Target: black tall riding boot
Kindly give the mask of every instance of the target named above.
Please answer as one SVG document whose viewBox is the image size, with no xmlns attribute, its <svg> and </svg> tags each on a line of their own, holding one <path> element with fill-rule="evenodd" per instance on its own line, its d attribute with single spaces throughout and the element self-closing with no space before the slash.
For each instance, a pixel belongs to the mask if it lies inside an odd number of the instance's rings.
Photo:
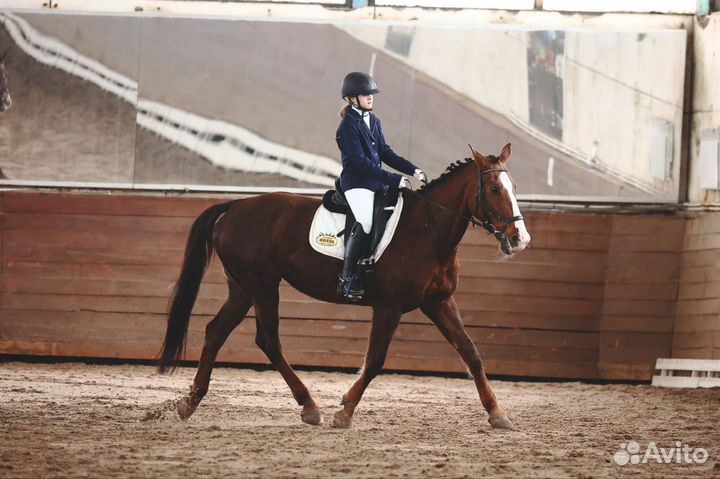
<svg viewBox="0 0 720 479">
<path fill-rule="evenodd" d="M 363 296 L 365 292 L 364 280 L 361 274 L 357 274 L 357 263 L 367 255 L 369 235 L 365 233 L 360 223 L 356 222 L 353 226 L 346 244 L 344 262 L 339 284 L 338 289 L 346 298 L 352 301 L 359 301 Z"/>
</svg>

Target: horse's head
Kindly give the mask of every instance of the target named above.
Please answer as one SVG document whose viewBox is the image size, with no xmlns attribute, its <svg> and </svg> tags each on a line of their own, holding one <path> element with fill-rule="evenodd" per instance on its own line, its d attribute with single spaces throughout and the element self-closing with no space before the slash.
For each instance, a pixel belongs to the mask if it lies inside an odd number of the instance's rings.
<svg viewBox="0 0 720 479">
<path fill-rule="evenodd" d="M 8 85 L 8 77 L 5 63 L 8 53 L 7 49 L 0 57 L 0 112 L 8 110 L 12 104 L 12 99 L 9 92 Z"/>
<path fill-rule="evenodd" d="M 508 256 L 526 248 L 531 239 L 521 214 L 515 194 L 515 185 L 506 166 L 511 154 L 511 146 L 508 142 L 502 150 L 499 156 L 484 156 L 470 146 L 477 168 L 477 189 L 474 195 L 468 200 L 473 204 L 469 205 L 474 217 L 480 220 L 484 228 L 498 239 L 501 252 Z"/>
</svg>

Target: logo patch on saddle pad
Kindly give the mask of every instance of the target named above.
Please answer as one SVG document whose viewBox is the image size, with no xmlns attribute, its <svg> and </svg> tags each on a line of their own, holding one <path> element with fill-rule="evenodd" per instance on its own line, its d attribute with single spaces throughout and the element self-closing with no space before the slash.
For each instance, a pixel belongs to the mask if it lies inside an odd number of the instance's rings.
<svg viewBox="0 0 720 479">
<path fill-rule="evenodd" d="M 338 238 L 332 234 L 322 233 L 317 236 L 315 240 L 318 245 L 324 247 L 333 247 L 337 246 L 338 242 Z"/>
<path fill-rule="evenodd" d="M 331 212 L 321 205 L 317 210 L 315 214 L 310 228 L 309 239 L 309 243 L 314 250 L 322 254 L 344 260 L 345 240 L 345 236 L 338 237 L 337 233 L 341 232 L 345 227 L 345 214 Z M 403 205 L 403 199 L 401 194 L 396 204 L 393 212 L 388 221 L 384 232 L 375 252 L 374 257 L 377 262 L 391 241 L 399 220 Z"/>
</svg>

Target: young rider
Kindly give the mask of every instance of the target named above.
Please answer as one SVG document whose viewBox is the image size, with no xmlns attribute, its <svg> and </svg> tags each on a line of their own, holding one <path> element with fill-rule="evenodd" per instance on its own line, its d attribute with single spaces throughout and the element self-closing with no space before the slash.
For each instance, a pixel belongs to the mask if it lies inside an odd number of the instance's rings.
<svg viewBox="0 0 720 479">
<path fill-rule="evenodd" d="M 412 175 L 421 181 L 426 179 L 425 173 L 409 161 L 393 152 L 384 137 L 380 121 L 371 111 L 373 106 L 373 95 L 379 92 L 375 81 L 369 74 L 353 72 L 346 75 L 341 85 L 341 97 L 348 103 L 340 111 L 341 121 L 336 134 L 336 140 L 341 153 L 343 169 L 341 175 L 341 187 L 356 220 L 349 234 L 346 246 L 344 263 L 340 279 L 339 287 L 346 298 L 358 302 L 364 294 L 364 283 L 362 275 L 355 274 L 355 267 L 369 247 L 369 235 L 371 231 L 374 194 L 386 185 L 400 188 L 408 186 L 407 179 L 403 176 L 383 170 L 381 166 L 384 163 L 405 174 Z"/>
</svg>

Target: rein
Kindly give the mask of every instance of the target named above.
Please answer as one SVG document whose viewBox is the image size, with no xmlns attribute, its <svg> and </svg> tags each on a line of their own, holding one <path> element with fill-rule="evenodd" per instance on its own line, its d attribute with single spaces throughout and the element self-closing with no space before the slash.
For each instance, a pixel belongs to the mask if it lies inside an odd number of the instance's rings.
<svg viewBox="0 0 720 479">
<path fill-rule="evenodd" d="M 483 219 L 479 221 L 472 215 L 468 216 L 459 213 L 429 198 L 427 188 L 423 195 L 407 188 L 403 192 L 408 192 L 419 197 L 442 210 L 447 214 L 458 217 L 470 222 L 474 226 L 479 226 L 487 231 L 491 235 L 495 236 L 501 242 L 505 237 L 505 232 L 510 225 L 517 221 L 522 221 L 525 219 L 521 215 L 510 217 L 503 216 L 493 211 L 486 212 Z M 478 172 L 478 177 L 479 187 L 476 202 L 476 209 L 479 209 L 483 200 L 485 189 L 482 177 L 487 174 L 494 171 L 505 172 L 510 173 L 506 168 L 491 168 L 486 170 Z M 501 221 L 504 225 L 502 229 L 498 229 L 491 223 L 491 218 Z M 427 187 L 427 180 L 425 184 Z"/>
</svg>

